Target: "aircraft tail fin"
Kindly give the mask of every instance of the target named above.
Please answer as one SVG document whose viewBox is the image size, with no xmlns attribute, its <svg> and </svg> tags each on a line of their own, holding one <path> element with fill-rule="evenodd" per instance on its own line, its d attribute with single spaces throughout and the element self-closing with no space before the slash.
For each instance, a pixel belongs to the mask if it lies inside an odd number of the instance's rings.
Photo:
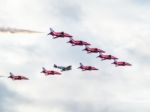
<svg viewBox="0 0 150 112">
<path fill-rule="evenodd" d="M 10 75 L 13 76 L 13 73 L 10 72 Z"/>
<path fill-rule="evenodd" d="M 80 66 L 83 66 L 82 62 L 81 64 L 80 62 Z"/>
<path fill-rule="evenodd" d="M 113 60 L 115 61 L 112 63 L 110 64 L 116 64 L 117 62 L 117 60 Z"/>
<path fill-rule="evenodd" d="M 85 48 L 89 48 L 86 44 L 85 47 Z"/>
<path fill-rule="evenodd" d="M 99 51 L 99 55 L 102 55 L 104 53 L 100 52 Z"/>
<path fill-rule="evenodd" d="M 71 71 L 72 67 L 70 64 L 68 67 Z"/>
<path fill-rule="evenodd" d="M 10 76 L 7 78 L 13 78 L 14 77 L 13 73 L 10 72 Z"/>
<path fill-rule="evenodd" d="M 54 31 L 51 27 L 50 30 L 51 32 L 55 32 Z"/>
<path fill-rule="evenodd" d="M 66 43 L 71 43 L 73 40 L 74 42 L 73 38 L 69 38 L 70 40 Z"/>
<path fill-rule="evenodd" d="M 45 68 L 45 67 L 42 67 L 43 71 L 47 70 Z"/>
<path fill-rule="evenodd" d="M 75 39 L 71 38 L 70 37 L 70 41 L 73 41 Z"/>
<path fill-rule="evenodd" d="M 57 66 L 58 65 L 54 64 L 54 68 L 57 68 Z"/>
</svg>

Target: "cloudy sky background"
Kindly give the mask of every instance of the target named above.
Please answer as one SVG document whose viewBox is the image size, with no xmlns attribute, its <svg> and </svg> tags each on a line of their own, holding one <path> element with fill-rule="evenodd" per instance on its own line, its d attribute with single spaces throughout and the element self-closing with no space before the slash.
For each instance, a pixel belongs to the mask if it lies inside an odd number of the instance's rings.
<svg viewBox="0 0 150 112">
<path fill-rule="evenodd" d="M 9 72 L 25 75 L 31 79 L 28 81 L 15 81 L 5 78 L 0 78 L 0 112 L 79 112 L 150 112 L 150 82 L 149 84 L 150 76 L 149 71 L 150 61 L 149 57 L 150 57 L 149 47 L 150 41 L 150 0 L 144 0 L 81 0 L 72 1 L 68 0 L 26 0 L 0 0 L 0 27 L 10 27 L 33 30 L 36 31 L 45 32 L 38 34 L 20 34 L 0 33 L 0 64 L 0 75 L 9 75 Z M 131 67 L 115 67 L 109 63 L 113 61 L 101 61 L 95 58 L 98 54 L 93 54 L 89 55 L 82 51 L 83 47 L 73 47 L 66 43 L 69 39 L 58 39 L 54 40 L 46 34 L 49 32 L 49 27 L 51 27 L 58 31 L 63 31 L 68 32 L 73 35 L 75 39 L 80 39 L 91 43 L 93 47 L 98 47 L 106 51 L 110 54 L 117 56 L 122 61 L 126 61 L 134 65 Z M 63 72 L 62 76 L 50 76 L 46 77 L 40 73 L 41 69 L 43 66 L 52 70 L 54 63 L 62 65 L 73 65 L 73 71 Z M 99 71 L 85 72 L 75 69 L 79 66 L 79 62 L 89 65 L 95 66 L 99 68 Z"/>
</svg>

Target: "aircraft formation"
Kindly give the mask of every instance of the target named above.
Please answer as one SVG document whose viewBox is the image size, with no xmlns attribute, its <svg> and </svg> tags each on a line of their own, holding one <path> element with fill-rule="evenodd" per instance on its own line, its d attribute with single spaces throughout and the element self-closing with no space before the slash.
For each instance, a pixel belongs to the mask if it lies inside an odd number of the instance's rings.
<svg viewBox="0 0 150 112">
<path fill-rule="evenodd" d="M 107 52 L 104 51 L 104 50 L 97 48 L 91 48 L 89 47 L 91 44 L 85 41 L 79 40 L 74 40 L 72 35 L 69 34 L 64 32 L 56 32 L 51 28 L 50 27 L 50 32 L 47 34 L 50 35 L 54 38 L 52 39 L 61 38 L 67 38 L 71 39 L 66 43 L 69 43 L 73 46 L 85 46 L 85 50 L 84 48 L 83 51 L 87 51 L 87 53 L 99 53 L 99 56 L 96 57 L 99 58 L 103 61 L 104 60 L 113 60 L 115 61 L 111 64 L 113 64 L 117 67 L 118 66 L 131 66 L 131 64 L 127 62 L 121 61 L 117 61 L 119 58 L 116 57 L 109 54 L 110 55 L 106 54 L 102 54 Z M 80 65 L 82 65 L 81 62 Z"/>
<path fill-rule="evenodd" d="M 51 35 L 53 39 L 62 38 L 69 38 L 69 41 L 67 43 L 71 44 L 73 46 L 85 46 L 85 48 L 81 51 L 86 51 L 88 54 L 93 53 L 99 53 L 99 55 L 95 58 L 98 58 L 102 60 L 100 61 L 107 60 L 113 60 L 114 62 L 110 64 L 114 64 L 116 66 L 114 67 L 123 66 L 133 66 L 129 63 L 124 61 L 116 61 L 120 58 L 118 58 L 112 55 L 108 54 L 103 54 L 107 52 L 99 48 L 93 48 L 88 46 L 91 46 L 91 44 L 85 41 L 79 40 L 74 40 L 72 35 L 71 35 L 67 33 L 62 31 L 60 32 L 55 32 L 51 27 L 50 29 L 50 33 L 49 31 L 48 35 Z M 54 64 L 54 66 L 53 67 L 58 69 L 61 70 L 60 72 L 55 70 L 49 70 L 44 67 L 42 67 L 42 69 L 41 74 L 42 72 L 45 76 L 52 75 L 59 75 L 63 74 L 61 72 L 72 70 L 72 66 L 71 65 L 67 66 L 61 66 Z M 77 68 L 80 69 L 83 71 L 88 71 L 99 70 L 99 69 L 93 66 L 85 65 L 84 66 L 81 62 L 80 64 L 81 65 Z M 28 78 L 23 75 L 14 75 L 14 74 L 10 72 L 10 76 L 9 76 L 7 77 L 11 79 L 14 80 L 29 80 L 29 78 Z M 8 76 L 0 76 L 1 77 L 6 77 Z"/>
</svg>

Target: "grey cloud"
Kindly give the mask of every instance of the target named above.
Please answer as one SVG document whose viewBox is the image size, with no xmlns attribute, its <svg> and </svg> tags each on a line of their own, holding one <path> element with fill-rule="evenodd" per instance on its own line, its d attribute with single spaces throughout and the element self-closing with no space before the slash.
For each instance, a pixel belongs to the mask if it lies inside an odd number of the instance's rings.
<svg viewBox="0 0 150 112">
<path fill-rule="evenodd" d="M 56 10 L 57 17 L 62 19 L 62 23 L 64 21 L 70 23 L 71 25 L 73 21 L 74 22 L 76 23 L 80 21 L 82 16 L 82 10 L 79 4 L 76 3 L 72 1 L 73 2 L 69 2 L 68 0 L 64 0 L 60 1 L 55 1 L 54 7 L 55 9 L 53 10 Z"/>
<path fill-rule="evenodd" d="M 130 56 L 135 60 L 137 61 L 135 62 L 141 66 L 145 66 L 145 67 L 150 65 L 150 57 L 149 59 L 150 55 L 148 52 L 144 53 L 145 52 L 140 52 L 140 50 L 134 49 L 128 49 L 127 52 L 129 53 L 129 57 Z M 140 47 L 140 46 L 139 45 L 139 47 Z"/>
<path fill-rule="evenodd" d="M 28 100 L 18 94 L 14 92 L 5 86 L 4 84 L 0 83 L 0 101 L 1 99 L 0 104 L 0 111 L 3 112 L 16 112 L 15 107 L 18 103 L 18 105 L 24 102 L 25 104 L 27 101 Z"/>
<path fill-rule="evenodd" d="M 150 3 L 150 1 L 148 0 L 131 0 L 134 2 L 132 3 L 138 4 L 142 6 L 143 5 L 149 5 Z"/>
<path fill-rule="evenodd" d="M 137 92 L 135 86 L 139 86 L 148 93 L 149 91 L 146 86 L 146 84 L 149 85 L 149 83 L 141 83 L 137 78 L 143 75 L 141 70 L 135 69 L 135 73 L 131 68 L 116 68 L 110 64 L 110 61 L 105 61 L 101 62 L 94 57 L 98 56 L 93 54 L 87 56 L 86 52 L 82 52 L 83 47 L 73 47 L 66 43 L 67 39 L 60 39 L 54 40 L 44 35 L 35 40 L 31 37 L 25 37 L 24 42 L 35 41 L 30 45 L 26 44 L 20 45 L 21 39 L 15 37 L 15 39 L 10 38 L 7 40 L 1 38 L 1 57 L 11 54 L 16 54 L 12 56 L 16 61 L 21 63 L 17 65 L 5 60 L 1 60 L 1 66 L 7 71 L 5 72 L 12 70 L 21 73 L 26 73 L 31 74 L 31 81 L 27 84 L 31 87 L 27 88 L 21 85 L 22 88 L 26 88 L 27 92 L 31 95 L 27 97 L 32 99 L 32 102 L 27 105 L 24 100 L 20 102 L 25 105 L 25 107 L 29 107 L 35 105 L 33 108 L 48 108 L 47 111 L 50 111 L 51 108 L 57 109 L 62 107 L 62 111 L 73 112 L 129 112 L 133 111 L 140 112 L 149 110 L 149 106 L 144 103 L 138 102 L 140 103 L 132 102 L 136 94 L 138 98 L 143 98 L 144 92 L 142 94 L 140 88 Z M 111 49 L 109 53 L 114 53 L 115 48 L 112 44 L 118 43 L 123 41 L 123 45 L 122 43 L 117 46 L 116 49 L 126 44 L 130 43 L 126 37 L 125 33 L 131 33 L 123 29 L 125 24 L 129 27 L 131 27 L 130 22 L 125 19 L 127 23 L 121 22 L 123 18 L 119 15 L 129 14 L 129 21 L 132 16 L 131 12 L 135 13 L 133 9 L 124 10 L 120 10 L 120 4 L 114 1 L 113 6 L 110 1 L 109 5 L 105 4 L 105 6 L 101 1 L 98 5 L 92 1 L 93 5 L 87 4 L 85 6 L 83 3 L 71 1 L 71 2 L 64 0 L 60 2 L 59 0 L 54 1 L 46 1 L 48 2 L 42 1 L 43 7 L 34 0 L 35 5 L 30 4 L 30 8 L 36 7 L 37 10 L 31 10 L 32 13 L 36 11 L 37 16 L 32 15 L 30 19 L 33 17 L 34 19 L 30 21 L 31 27 L 36 18 L 38 18 L 36 22 L 43 24 L 44 28 L 48 24 L 53 24 L 61 28 L 55 29 L 58 30 L 63 27 L 66 31 L 67 30 L 71 31 L 78 35 L 73 38 L 78 39 L 82 39 L 86 41 L 91 42 L 93 47 L 102 47 L 102 49 Z M 42 66 L 46 66 L 48 69 L 52 69 L 53 63 L 65 65 L 72 63 L 74 68 L 73 71 L 63 73 L 62 77 L 42 77 L 39 73 Z M 131 61 L 135 55 L 136 57 L 134 61 L 138 62 L 143 64 L 142 69 L 146 64 L 150 65 L 144 59 L 146 57 L 147 59 L 149 55 L 144 55 L 140 52 L 131 49 L 123 51 L 123 52 L 127 53 L 128 51 Z M 90 64 L 98 66 L 101 69 L 97 72 L 82 72 L 75 67 L 81 61 L 86 64 Z M 12 92 L 7 89 L 6 90 L 3 101 L 9 104 L 16 105 L 16 103 L 8 102 L 6 101 L 6 97 L 11 97 L 11 95 L 6 95 Z M 1 104 L 3 111 L 5 112 L 7 104 Z M 33 77 L 38 77 L 39 75 L 39 80 L 32 80 Z M 11 100 L 19 100 L 18 95 Z M 125 97 L 132 100 L 127 101 L 123 101 Z M 85 12 L 82 12 L 82 5 L 84 5 Z M 124 31 L 118 36 L 120 29 Z M 26 94 L 20 90 L 18 90 L 19 93 Z M 83 14 L 89 15 L 83 18 Z M 80 23 L 85 20 L 88 23 Z M 118 55 L 122 56 L 122 54 L 118 51 Z M 147 78 L 143 78 L 143 82 L 149 77 L 145 77 Z M 98 8 L 100 3 L 103 7 Z M 39 104 L 34 103 L 36 99 Z M 117 7 L 116 10 L 111 10 L 115 7 Z M 21 21 L 26 21 L 26 19 L 22 19 Z M 130 97 L 127 96 L 127 93 L 130 94 Z M 117 35 L 119 38 L 114 39 Z M 46 106 L 44 102 L 48 102 Z M 117 15 L 114 17 L 110 15 Z M 113 24 L 115 26 L 108 26 Z M 121 38 L 122 34 L 125 36 Z M 21 59 L 25 60 L 23 63 Z M 8 107 L 13 108 L 11 105 Z M 26 5 L 29 5 L 27 1 Z M 138 17 L 141 14 L 137 14 Z M 145 62 L 142 63 L 142 59 Z M 37 98 L 31 98 L 35 96 Z M 149 99 L 149 96 L 145 97 Z M 85 0 L 84 2 L 89 2 Z M 87 26 L 91 24 L 92 26 Z M 112 30 L 114 28 L 115 32 Z M 98 46 L 93 46 L 96 44 Z M 26 111 L 26 109 L 21 111 Z M 103 26 L 104 23 L 106 26 Z M 30 108 L 27 110 L 30 111 Z M 117 24 L 121 24 L 117 26 Z M 109 33 L 112 31 L 113 33 Z M 94 24 L 92 23 L 97 22 Z"/>
<path fill-rule="evenodd" d="M 60 27 L 68 28 L 69 29 L 77 24 L 79 24 L 82 20 L 82 18 L 83 14 L 81 5 L 78 2 L 74 1 L 64 0 L 58 1 L 60 0 L 57 0 L 53 1 L 48 1 L 42 2 L 43 8 L 45 12 L 45 14 L 50 15 L 48 16 L 51 20 L 54 19 L 56 21 L 58 21 L 54 24 L 52 25 L 57 25 L 59 26 L 60 24 Z M 49 7 L 49 4 L 51 4 L 51 7 Z M 44 6 L 46 5 L 47 7 Z"/>
<path fill-rule="evenodd" d="M 0 111 L 3 112 L 13 112 L 12 107 L 9 106 L 13 104 L 9 102 L 9 99 L 13 99 L 13 97 L 14 93 L 10 91 L 2 84 L 0 86 L 0 100 L 1 98 L 0 107 Z"/>
</svg>

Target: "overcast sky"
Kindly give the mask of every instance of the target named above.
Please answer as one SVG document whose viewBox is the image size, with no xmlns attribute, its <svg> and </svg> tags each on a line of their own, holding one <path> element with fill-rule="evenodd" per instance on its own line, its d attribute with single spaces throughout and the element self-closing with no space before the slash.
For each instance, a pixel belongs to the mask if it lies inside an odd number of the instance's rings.
<svg viewBox="0 0 150 112">
<path fill-rule="evenodd" d="M 10 72 L 27 76 L 31 79 L 28 81 L 13 81 L 7 78 L 0 78 L 0 112 L 150 112 L 150 74 L 149 70 L 150 62 L 150 12 L 150 0 L 73 0 L 75 1 L 67 0 L 0 0 L 0 27 L 11 27 L 43 32 L 38 34 L 22 34 L 0 33 L 0 75 L 4 75 L 8 76 Z M 67 38 L 54 40 L 51 36 L 47 36 L 50 27 L 57 31 L 64 31 L 73 35 L 74 39 L 87 41 L 92 44 L 91 47 L 97 47 L 104 50 L 108 53 L 118 57 L 120 61 L 126 61 L 134 65 L 130 67 L 116 67 L 112 65 L 112 61 L 101 61 L 95 57 L 99 54 L 88 54 L 82 51 L 83 47 L 73 47 L 65 42 L 69 41 Z M 73 65 L 73 71 L 63 72 L 61 76 L 47 76 L 47 77 L 40 73 L 42 67 L 53 69 L 53 63 L 66 66 L 69 65 Z M 96 66 L 100 71 L 83 72 L 77 68 L 80 62 L 86 65 Z"/>
</svg>

